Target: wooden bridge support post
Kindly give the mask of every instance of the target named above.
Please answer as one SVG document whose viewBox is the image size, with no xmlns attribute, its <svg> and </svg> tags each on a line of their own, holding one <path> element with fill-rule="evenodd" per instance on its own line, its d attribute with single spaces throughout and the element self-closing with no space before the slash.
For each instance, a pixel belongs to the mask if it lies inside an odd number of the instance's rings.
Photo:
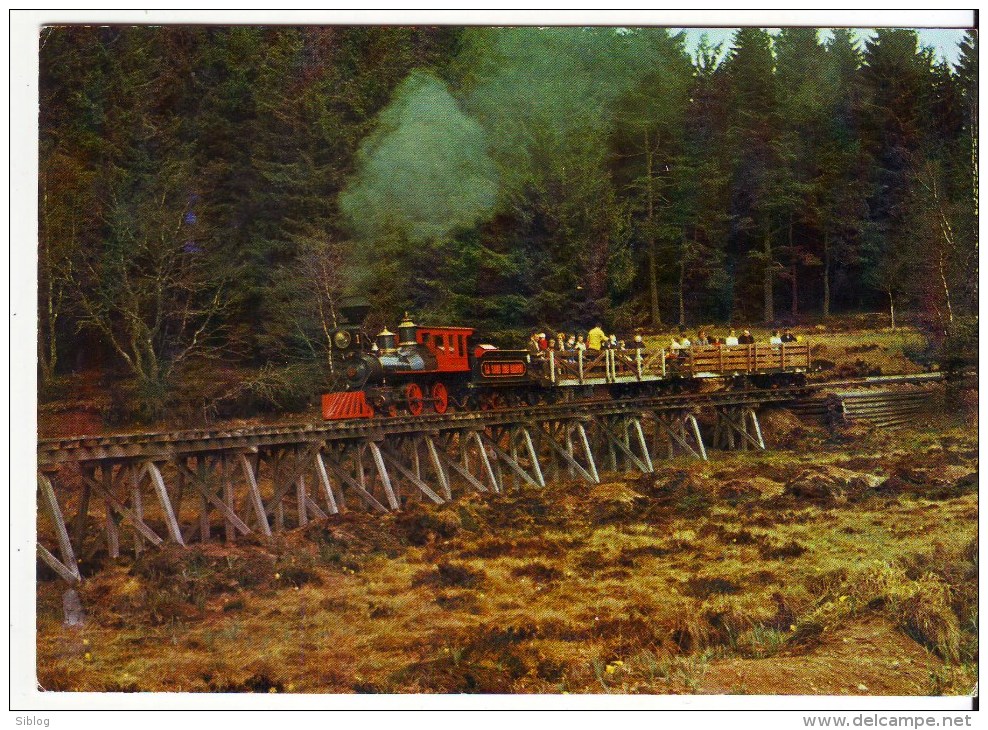
<svg viewBox="0 0 988 730">
<path fill-rule="evenodd" d="M 200 490 L 199 499 L 199 523 L 200 539 L 202 543 L 208 543 L 210 539 L 209 504 L 205 493 Z M 206 483 L 207 479 L 207 469 L 208 465 L 204 456 L 200 456 L 196 458 L 196 472 L 201 483 Z"/>
<path fill-rule="evenodd" d="M 73 537 L 78 550 L 80 554 L 84 554 L 84 542 L 87 529 L 87 525 L 89 509 L 89 504 L 91 499 L 92 487 L 88 482 L 84 482 L 78 510 L 73 527 Z M 88 466 L 87 469 L 90 479 L 95 481 L 95 466 Z"/>
<path fill-rule="evenodd" d="M 165 523 L 172 541 L 184 547 L 185 543 L 167 491 L 161 471 L 153 461 L 147 461 L 143 470 L 148 473 L 153 487 L 157 495 L 162 511 Z"/>
<path fill-rule="evenodd" d="M 486 479 L 487 479 L 492 491 L 496 493 L 501 492 L 501 484 L 494 471 L 488 454 L 487 449 L 482 440 L 478 431 L 471 431 L 470 438 L 475 442 Z"/>
<path fill-rule="evenodd" d="M 670 458 L 674 457 L 677 446 L 684 452 L 698 459 L 706 461 L 708 457 L 696 417 L 691 413 L 675 413 L 667 414 L 655 411 L 652 415 L 654 422 L 668 437 Z M 692 436 L 693 443 L 689 443 Z"/>
<path fill-rule="evenodd" d="M 120 554 L 120 546 L 119 531 L 115 513 L 111 506 L 109 499 L 104 496 L 103 502 L 105 515 L 104 520 L 108 554 L 111 559 L 117 559 Z M 113 485 L 113 465 L 109 462 L 102 462 L 101 467 L 101 473 L 103 488 L 106 493 L 111 493 Z"/>
<path fill-rule="evenodd" d="M 235 510 L 234 492 L 230 473 L 228 456 L 224 453 L 219 460 L 221 482 L 222 484 L 223 502 L 231 513 Z M 227 514 L 224 514 L 224 534 L 226 543 L 231 543 L 235 540 L 236 532 L 234 526 Z"/>
<path fill-rule="evenodd" d="M 517 459 L 518 450 L 514 439 L 510 439 L 512 453 L 505 452 L 496 441 L 485 433 L 481 438 L 485 441 L 497 458 L 498 462 L 502 462 L 509 470 L 513 477 L 517 477 L 523 482 L 530 486 L 538 488 L 545 485 L 532 477 L 520 464 Z"/>
<path fill-rule="evenodd" d="M 434 470 L 439 480 L 440 486 L 444 496 L 448 500 L 452 499 L 452 495 L 450 483 L 441 461 L 439 451 L 433 438 L 434 434 L 426 434 L 424 438 Z"/>
<path fill-rule="evenodd" d="M 646 447 L 641 458 L 632 450 L 629 432 L 632 425 L 629 418 L 624 415 L 609 422 L 602 418 L 599 422 L 599 427 L 611 446 L 616 452 L 620 452 L 626 465 L 637 469 L 643 473 L 651 473 L 653 469 L 650 456 Z M 642 445 L 644 441 L 642 436 Z"/>
<path fill-rule="evenodd" d="M 520 427 L 520 431 L 524 441 L 536 479 L 540 487 L 545 487 L 545 481 L 539 461 L 537 452 L 535 448 L 529 431 L 527 427 Z"/>
<path fill-rule="evenodd" d="M 579 436 L 589 468 L 589 471 L 595 483 L 600 483 L 600 479 L 593 452 L 583 423 L 577 422 L 575 428 Z"/>
<path fill-rule="evenodd" d="M 334 494 L 332 488 L 321 451 L 317 450 L 314 456 L 316 467 L 318 480 L 323 489 L 328 509 L 330 514 L 338 514 L 343 506 L 342 493 L 338 505 Z M 263 526 L 267 526 L 265 517 Z M 263 515 L 263 506 L 260 511 Z M 266 534 L 270 535 L 270 529 Z"/>
<path fill-rule="evenodd" d="M 52 524 L 55 530 L 60 552 L 61 560 L 57 558 L 38 541 L 37 545 L 38 556 L 61 577 L 69 583 L 76 583 L 81 581 L 81 576 L 65 522 L 55 494 L 53 486 L 48 476 L 39 472 L 38 477 L 38 485 L 42 495 L 42 502 L 46 508 Z"/>
<path fill-rule="evenodd" d="M 414 470 L 403 464 L 399 454 L 394 450 L 383 445 L 380 450 L 384 460 L 392 466 L 397 473 L 406 479 L 423 494 L 436 504 L 442 504 L 445 500 L 433 491 L 420 477 L 415 474 Z"/>
<path fill-rule="evenodd" d="M 249 500 L 252 506 L 258 525 L 262 532 L 267 537 L 271 537 L 272 533 L 270 527 L 267 517 L 256 476 L 255 468 L 248 457 L 246 453 L 240 453 L 238 458 L 247 483 L 248 493 Z"/>
<path fill-rule="evenodd" d="M 751 448 L 762 450 L 766 448 L 755 409 L 748 407 L 742 407 L 738 408 L 728 407 L 717 409 L 717 420 L 714 436 L 714 444 L 722 448 L 747 450 Z"/>
<path fill-rule="evenodd" d="M 367 441 L 366 446 L 371 452 L 372 457 L 383 486 L 390 508 L 396 511 L 400 509 L 400 504 L 394 490 L 390 477 L 388 473 L 379 446 L 373 441 Z"/>
<path fill-rule="evenodd" d="M 135 465 L 130 465 L 125 468 L 128 470 L 131 482 L 131 508 L 139 521 L 143 521 L 143 508 L 142 497 L 140 490 L 141 475 Z M 135 526 L 134 537 L 134 546 L 135 556 L 139 556 L 143 549 L 143 537 L 140 531 Z"/>
</svg>

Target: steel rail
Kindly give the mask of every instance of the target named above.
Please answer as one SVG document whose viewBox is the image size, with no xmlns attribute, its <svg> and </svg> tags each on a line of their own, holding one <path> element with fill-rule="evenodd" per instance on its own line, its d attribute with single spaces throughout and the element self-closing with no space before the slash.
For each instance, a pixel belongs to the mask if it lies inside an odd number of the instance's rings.
<svg viewBox="0 0 988 730">
<path fill-rule="evenodd" d="M 515 407 L 489 411 L 477 411 L 384 418 L 261 426 L 84 436 L 38 440 L 37 451 L 38 467 L 106 459 L 166 459 L 175 455 L 224 450 L 354 439 L 381 440 L 387 435 L 439 432 L 468 429 L 480 430 L 493 426 L 508 426 L 546 419 L 575 420 L 591 414 L 601 416 L 644 412 L 680 411 L 709 406 L 752 405 L 798 401 L 815 392 L 850 387 L 878 387 L 883 385 L 935 383 L 944 379 L 942 372 L 925 374 L 882 376 L 810 383 L 793 387 L 770 389 L 725 390 L 697 393 L 598 400 L 589 399 L 562 403 Z"/>
</svg>

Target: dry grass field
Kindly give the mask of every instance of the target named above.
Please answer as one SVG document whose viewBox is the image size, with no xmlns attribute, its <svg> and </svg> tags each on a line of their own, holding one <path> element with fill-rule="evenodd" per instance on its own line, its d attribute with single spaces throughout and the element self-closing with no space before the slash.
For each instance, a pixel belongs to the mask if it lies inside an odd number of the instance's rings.
<svg viewBox="0 0 988 730">
<path fill-rule="evenodd" d="M 458 693 L 961 694 L 971 692 L 977 676 L 977 432 L 964 420 L 859 436 L 849 443 L 780 414 L 765 423 L 773 452 L 713 453 L 710 462 L 658 461 L 655 475 L 611 475 L 599 486 L 564 480 L 538 491 L 521 485 L 501 495 L 476 495 L 439 507 L 413 504 L 401 513 L 381 516 L 352 513 L 282 535 L 275 543 L 160 551 L 123 558 L 88 577 L 80 591 L 88 618 L 79 629 L 62 626 L 61 583 L 38 582 L 38 682 L 50 691 L 282 692 L 309 693 Z"/>
</svg>

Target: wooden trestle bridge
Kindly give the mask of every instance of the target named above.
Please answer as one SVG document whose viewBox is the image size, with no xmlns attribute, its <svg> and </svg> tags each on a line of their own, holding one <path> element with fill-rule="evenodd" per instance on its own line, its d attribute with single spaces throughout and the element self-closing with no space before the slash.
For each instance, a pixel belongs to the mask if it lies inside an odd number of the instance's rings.
<svg viewBox="0 0 988 730">
<path fill-rule="evenodd" d="M 462 490 L 497 493 L 521 484 L 537 488 L 564 476 L 599 484 L 601 471 L 652 471 L 659 454 L 708 459 L 698 416 L 713 426 L 710 447 L 732 449 L 765 449 L 758 418 L 759 409 L 803 402 L 832 383 L 786 389 L 730 391 L 621 400 L 596 400 L 468 413 L 223 430 L 188 431 L 43 440 L 38 444 L 39 524 L 37 550 L 40 559 L 69 584 L 80 582 L 79 561 L 103 549 L 113 559 L 126 547 L 137 552 L 170 542 L 182 546 L 219 538 L 232 542 L 245 535 L 267 536 L 351 509 L 395 511 L 408 500 L 449 501 Z M 891 381 L 888 377 L 850 383 L 877 386 Z M 930 382 L 927 375 L 895 382 Z"/>
</svg>

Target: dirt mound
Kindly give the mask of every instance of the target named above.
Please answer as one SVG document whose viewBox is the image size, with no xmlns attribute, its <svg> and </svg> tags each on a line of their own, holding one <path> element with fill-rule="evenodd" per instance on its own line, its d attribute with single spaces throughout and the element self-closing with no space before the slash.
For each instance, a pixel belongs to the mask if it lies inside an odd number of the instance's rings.
<svg viewBox="0 0 988 730">
<path fill-rule="evenodd" d="M 775 409 L 766 411 L 760 415 L 760 423 L 764 438 L 773 448 L 794 449 L 805 448 L 811 444 L 823 440 L 825 435 L 822 429 L 808 425 L 797 416 L 787 409 Z"/>
<path fill-rule="evenodd" d="M 636 489 L 649 499 L 652 506 L 672 511 L 681 516 L 696 516 L 707 513 L 717 497 L 718 485 L 707 477 L 680 469 L 671 475 L 665 474 L 645 474 L 640 477 Z"/>
<path fill-rule="evenodd" d="M 486 580 L 486 574 L 481 570 L 477 570 L 463 564 L 444 561 L 435 565 L 435 570 L 425 571 L 415 581 L 415 585 L 427 585 L 443 587 L 476 588 Z"/>
<path fill-rule="evenodd" d="M 461 521 L 458 513 L 453 509 L 432 509 L 423 505 L 408 505 L 404 511 L 398 515 L 395 521 L 395 525 L 411 545 L 422 546 L 439 539 L 446 539 L 456 536 L 461 528 Z"/>
<path fill-rule="evenodd" d="M 717 486 L 716 491 L 717 497 L 730 503 L 734 503 L 752 499 L 756 499 L 762 495 L 762 490 L 750 481 L 741 479 L 732 479 Z"/>
<path fill-rule="evenodd" d="M 784 493 L 797 499 L 829 504 L 842 504 L 859 497 L 866 491 L 878 488 L 884 480 L 880 477 L 831 466 L 819 465 L 803 471 L 793 479 L 786 483 Z"/>
</svg>

